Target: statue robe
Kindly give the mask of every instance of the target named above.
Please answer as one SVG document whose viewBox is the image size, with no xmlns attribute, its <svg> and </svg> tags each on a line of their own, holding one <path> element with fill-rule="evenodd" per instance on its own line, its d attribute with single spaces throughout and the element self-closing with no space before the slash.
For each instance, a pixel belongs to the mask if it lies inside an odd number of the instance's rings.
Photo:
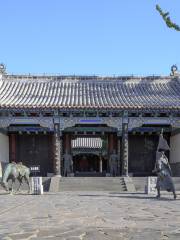
<svg viewBox="0 0 180 240">
<path fill-rule="evenodd" d="M 169 164 L 168 159 L 164 153 L 165 152 L 157 152 L 156 159 L 156 166 L 155 166 L 157 174 L 157 186 L 156 184 L 157 189 L 166 190 L 170 192 L 171 191 L 175 191 L 174 182 L 173 184 L 172 175 L 171 169 Z"/>
</svg>

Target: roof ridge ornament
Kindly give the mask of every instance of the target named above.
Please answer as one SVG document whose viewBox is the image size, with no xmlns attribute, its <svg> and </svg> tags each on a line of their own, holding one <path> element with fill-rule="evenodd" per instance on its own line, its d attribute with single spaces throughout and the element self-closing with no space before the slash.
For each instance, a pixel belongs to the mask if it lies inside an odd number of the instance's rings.
<svg viewBox="0 0 180 240">
<path fill-rule="evenodd" d="M 176 64 L 175 64 L 171 66 L 171 71 L 170 76 L 180 76 L 180 74 L 178 70 L 178 68 Z"/>
<path fill-rule="evenodd" d="M 1 75 L 6 74 L 6 69 L 5 64 L 1 63 L 0 64 L 0 73 Z"/>
</svg>

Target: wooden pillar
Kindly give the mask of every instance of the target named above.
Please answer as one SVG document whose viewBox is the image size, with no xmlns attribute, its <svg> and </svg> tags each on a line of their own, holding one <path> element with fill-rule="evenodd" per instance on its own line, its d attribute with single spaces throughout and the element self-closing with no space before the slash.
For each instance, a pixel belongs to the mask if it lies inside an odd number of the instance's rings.
<svg viewBox="0 0 180 240">
<path fill-rule="evenodd" d="M 111 132 L 108 136 L 108 156 L 107 167 L 107 171 L 110 172 L 110 162 L 109 161 L 111 153 L 112 155 L 113 150 L 113 146 L 114 142 L 113 135 Z"/>
<path fill-rule="evenodd" d="M 118 162 L 118 167 L 117 171 L 119 176 L 121 175 L 120 171 L 121 167 L 121 140 L 119 135 L 117 138 L 117 148 Z"/>
<path fill-rule="evenodd" d="M 102 156 L 100 154 L 99 161 L 99 172 L 102 173 L 103 172 L 102 161 Z"/>
<path fill-rule="evenodd" d="M 10 145 L 10 158 L 9 158 L 11 163 L 12 161 L 16 162 L 17 158 L 16 159 L 17 151 L 17 140 L 16 142 L 17 138 L 16 140 L 16 134 L 10 134 L 10 143 L 9 141 Z"/>
<path fill-rule="evenodd" d="M 123 123 L 122 128 L 122 175 L 124 176 L 128 176 L 128 123 Z"/>
<path fill-rule="evenodd" d="M 66 133 L 65 136 L 65 153 L 67 151 L 70 155 L 71 153 L 71 135 L 68 133 Z"/>
<path fill-rule="evenodd" d="M 115 134 L 111 133 L 109 135 L 109 158 L 110 160 L 110 156 L 113 152 L 114 150 L 117 154 L 117 139 L 115 138 Z M 110 170 L 110 163 L 108 163 L 109 165 L 109 172 Z"/>
<path fill-rule="evenodd" d="M 71 141 L 71 134 L 69 134 L 69 140 L 68 138 L 69 144 L 69 153 L 72 154 L 72 150 Z"/>
<path fill-rule="evenodd" d="M 111 154 L 113 150 L 114 144 L 114 138 L 112 137 L 114 137 L 112 133 L 110 133 L 109 136 L 109 154 Z"/>
</svg>

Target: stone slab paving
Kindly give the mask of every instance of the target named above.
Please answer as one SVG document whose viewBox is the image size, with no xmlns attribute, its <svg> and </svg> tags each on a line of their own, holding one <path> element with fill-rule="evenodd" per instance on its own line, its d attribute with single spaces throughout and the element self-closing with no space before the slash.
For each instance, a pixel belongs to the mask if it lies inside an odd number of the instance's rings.
<svg viewBox="0 0 180 240">
<path fill-rule="evenodd" d="M 157 200 L 153 195 L 149 196 L 142 193 L 138 193 L 132 194 L 128 193 L 108 192 L 86 192 L 63 192 L 55 194 L 33 195 L 20 194 L 15 196 L 0 193 L 0 240 L 25 240 L 34 239 L 43 240 L 47 239 L 52 240 L 60 239 L 65 240 L 107 240 L 111 239 L 116 240 L 122 239 L 125 240 L 129 239 L 134 240 L 155 240 L 180 239 L 180 194 L 177 199 L 173 201 L 173 197 L 169 193 L 163 194 L 161 199 Z"/>
</svg>

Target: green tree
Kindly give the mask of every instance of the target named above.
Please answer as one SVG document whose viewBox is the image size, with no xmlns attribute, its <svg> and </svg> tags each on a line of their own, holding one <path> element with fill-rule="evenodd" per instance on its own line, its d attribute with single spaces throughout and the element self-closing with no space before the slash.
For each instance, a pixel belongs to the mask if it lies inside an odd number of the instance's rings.
<svg viewBox="0 0 180 240">
<path fill-rule="evenodd" d="M 165 12 L 161 9 L 159 5 L 157 3 L 156 8 L 156 9 L 162 17 L 165 22 L 167 26 L 167 27 L 175 29 L 176 31 L 180 31 L 180 26 L 171 21 L 169 14 L 169 12 Z"/>
</svg>

